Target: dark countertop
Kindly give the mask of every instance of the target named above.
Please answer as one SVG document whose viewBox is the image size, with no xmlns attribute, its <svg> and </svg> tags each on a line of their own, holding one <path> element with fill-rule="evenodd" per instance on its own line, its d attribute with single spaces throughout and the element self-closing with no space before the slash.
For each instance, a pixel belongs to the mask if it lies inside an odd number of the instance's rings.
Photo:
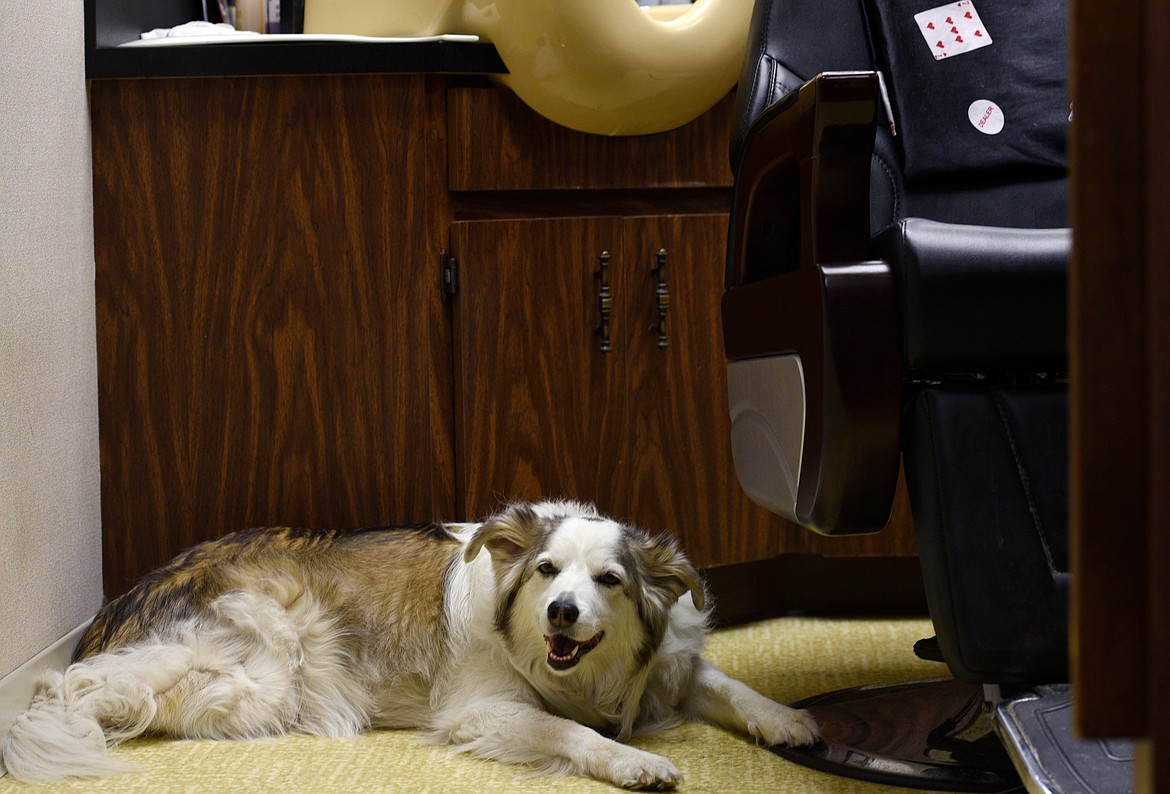
<svg viewBox="0 0 1170 794">
<path fill-rule="evenodd" d="M 493 44 L 483 42 L 424 41 L 400 43 L 363 43 L 341 42 L 268 43 L 259 42 L 158 47 L 89 47 L 86 53 L 86 73 L 88 79 L 121 78 L 301 74 L 379 73 L 451 73 L 474 74 L 507 73 Z"/>
</svg>

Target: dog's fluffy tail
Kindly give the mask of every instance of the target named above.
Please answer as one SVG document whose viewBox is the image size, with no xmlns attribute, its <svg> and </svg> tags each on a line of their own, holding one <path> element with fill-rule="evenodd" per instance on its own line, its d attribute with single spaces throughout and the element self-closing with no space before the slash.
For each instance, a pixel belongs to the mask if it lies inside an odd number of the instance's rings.
<svg viewBox="0 0 1170 794">
<path fill-rule="evenodd" d="M 130 770 L 133 766 L 108 755 L 107 747 L 146 732 L 157 712 L 156 695 L 170 687 L 191 669 L 192 651 L 181 645 L 160 644 L 134 647 L 97 655 L 73 664 L 63 672 L 48 670 L 43 674 L 30 709 L 17 718 L 2 749 L 3 764 L 14 779 L 27 782 L 44 782 L 74 776 L 81 777 L 104 776 Z"/>
</svg>

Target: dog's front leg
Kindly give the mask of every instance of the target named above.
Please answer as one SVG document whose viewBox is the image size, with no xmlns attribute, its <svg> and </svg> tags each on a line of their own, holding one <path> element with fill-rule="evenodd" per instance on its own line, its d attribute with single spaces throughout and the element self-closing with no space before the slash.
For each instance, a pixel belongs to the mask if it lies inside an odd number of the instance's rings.
<svg viewBox="0 0 1170 794">
<path fill-rule="evenodd" d="M 779 744 L 800 746 L 814 744 L 820 736 L 819 728 L 810 714 L 775 702 L 757 692 L 747 685 L 728 676 L 713 665 L 700 658 L 684 702 L 684 710 L 694 718 L 751 736 L 769 745 Z"/>
<path fill-rule="evenodd" d="M 466 709 L 445 733 L 448 741 L 475 755 L 511 763 L 526 764 L 549 772 L 567 772 L 591 777 L 629 789 L 667 790 L 674 788 L 682 778 L 678 769 L 667 759 L 614 741 L 581 724 L 556 716 L 523 702 L 496 701 L 475 705 Z"/>
</svg>

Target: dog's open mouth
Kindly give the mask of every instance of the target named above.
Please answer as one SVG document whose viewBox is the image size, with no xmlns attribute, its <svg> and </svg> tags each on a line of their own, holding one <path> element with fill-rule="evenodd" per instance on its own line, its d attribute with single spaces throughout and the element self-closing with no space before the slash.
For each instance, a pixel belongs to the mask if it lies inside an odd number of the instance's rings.
<svg viewBox="0 0 1170 794">
<path fill-rule="evenodd" d="M 545 640 L 548 653 L 548 664 L 555 670 L 561 671 L 570 669 L 578 663 L 583 656 L 598 645 L 602 639 L 604 632 L 600 632 L 588 640 L 581 642 L 562 634 L 546 635 Z"/>
</svg>

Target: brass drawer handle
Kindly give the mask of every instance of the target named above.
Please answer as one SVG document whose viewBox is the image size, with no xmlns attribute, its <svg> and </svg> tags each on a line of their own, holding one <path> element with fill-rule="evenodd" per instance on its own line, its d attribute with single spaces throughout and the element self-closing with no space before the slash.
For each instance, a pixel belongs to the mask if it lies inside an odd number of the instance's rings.
<svg viewBox="0 0 1170 794">
<path fill-rule="evenodd" d="M 604 355 L 612 351 L 610 336 L 610 316 L 612 311 L 613 299 L 610 286 L 609 271 L 610 255 L 608 251 L 604 251 L 598 256 L 599 262 L 599 268 L 594 275 L 599 281 L 598 298 L 598 308 L 601 318 L 601 325 L 594 330 L 601 337 L 600 350 Z"/>
<path fill-rule="evenodd" d="M 665 274 L 666 263 L 668 255 L 666 249 L 660 249 L 656 255 L 656 265 L 652 270 L 652 274 L 656 280 L 656 302 L 658 318 L 657 323 L 651 326 L 650 331 L 658 336 L 657 344 L 659 349 L 665 349 L 669 343 L 667 333 L 667 315 L 670 304 L 670 296 L 666 285 Z"/>
</svg>

